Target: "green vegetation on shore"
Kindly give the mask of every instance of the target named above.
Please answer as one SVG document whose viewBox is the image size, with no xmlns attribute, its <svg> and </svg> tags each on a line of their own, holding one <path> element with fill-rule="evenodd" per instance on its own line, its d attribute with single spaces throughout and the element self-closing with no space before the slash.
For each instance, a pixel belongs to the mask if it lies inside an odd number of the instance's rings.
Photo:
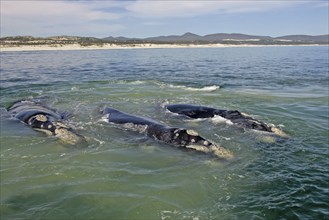
<svg viewBox="0 0 329 220">
<path fill-rule="evenodd" d="M 314 44 L 327 45 L 329 44 L 329 35 L 310 36 L 306 35 L 293 35 L 274 38 L 266 36 L 255 36 L 239 34 L 216 34 L 201 36 L 190 33 L 180 35 L 164 36 L 140 39 L 136 38 L 112 37 L 102 38 L 70 36 L 59 36 L 40 38 L 42 37 L 22 36 L 13 36 L 0 38 L 0 46 L 3 47 L 28 46 L 40 46 L 44 45 L 57 47 L 60 46 L 78 44 L 82 46 L 97 46 L 101 47 L 108 44 L 133 46 L 137 44 L 163 44 L 186 45 L 224 44 L 229 45 L 288 45 L 310 45 Z"/>
</svg>

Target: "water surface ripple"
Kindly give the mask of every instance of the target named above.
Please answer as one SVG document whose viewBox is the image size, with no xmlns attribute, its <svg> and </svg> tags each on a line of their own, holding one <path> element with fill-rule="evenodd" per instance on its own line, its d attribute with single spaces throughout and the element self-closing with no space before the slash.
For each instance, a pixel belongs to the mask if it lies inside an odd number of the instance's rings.
<svg viewBox="0 0 329 220">
<path fill-rule="evenodd" d="M 1 200 L 1 219 L 200 219 L 329 219 L 329 180 L 328 159 L 329 155 L 328 64 L 328 46 L 318 47 L 285 47 L 182 49 L 146 49 L 118 50 L 1 52 L 0 102 L 1 112 Z M 149 117 L 172 126 L 179 126 L 196 130 L 203 136 L 231 150 L 236 158 L 228 163 L 206 155 L 175 149 L 138 134 L 117 128 L 99 121 L 98 108 L 105 105 L 133 114 Z M 55 138 L 50 138 L 32 130 L 8 116 L 5 110 L 14 100 L 39 96 L 45 97 L 45 102 L 55 108 L 73 113 L 68 123 L 89 139 L 91 145 L 86 149 L 75 149 L 63 147 Z M 281 126 L 291 138 L 275 140 L 262 133 L 239 130 L 229 125 L 208 120 L 196 121 L 183 120 L 167 113 L 161 106 L 165 103 L 190 103 L 243 111 L 263 121 Z"/>
</svg>

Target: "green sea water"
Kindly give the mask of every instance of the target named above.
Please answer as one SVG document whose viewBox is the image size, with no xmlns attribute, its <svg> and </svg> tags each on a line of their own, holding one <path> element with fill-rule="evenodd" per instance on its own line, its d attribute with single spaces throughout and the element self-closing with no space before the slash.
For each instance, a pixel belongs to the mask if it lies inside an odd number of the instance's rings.
<svg viewBox="0 0 329 220">
<path fill-rule="evenodd" d="M 1 219 L 235 219 L 329 219 L 329 213 L 329 141 L 328 46 L 318 47 L 283 47 L 192 49 L 153 49 L 68 51 L 1 52 L 0 104 L 1 108 L 0 140 L 1 154 L 1 197 L 0 212 Z M 182 127 L 196 130 L 201 135 L 232 151 L 235 157 L 232 161 L 223 161 L 208 155 L 178 149 L 156 141 L 144 135 L 121 129 L 101 121 L 98 109 L 106 105 L 134 115 L 148 117 L 171 126 Z M 56 139 L 33 130 L 9 116 L 5 109 L 13 102 L 28 97 L 42 97 L 46 104 L 61 111 L 70 112 L 72 116 L 66 122 L 88 139 L 89 147 L 82 149 L 64 146 Z M 280 126 L 289 138 L 278 138 L 264 133 L 240 130 L 231 125 L 212 120 L 186 120 L 166 112 L 163 104 L 188 103 L 242 111 L 262 121 Z"/>
</svg>

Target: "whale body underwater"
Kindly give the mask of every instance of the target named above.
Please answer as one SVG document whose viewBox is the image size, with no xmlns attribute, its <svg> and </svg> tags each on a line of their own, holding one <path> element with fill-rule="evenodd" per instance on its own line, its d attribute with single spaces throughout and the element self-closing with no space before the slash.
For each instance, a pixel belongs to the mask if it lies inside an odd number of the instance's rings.
<svg viewBox="0 0 329 220">
<path fill-rule="evenodd" d="M 115 124 L 125 129 L 146 135 L 160 142 L 182 149 L 189 149 L 198 152 L 208 153 L 222 159 L 232 159 L 233 155 L 230 151 L 207 139 L 199 135 L 196 131 L 184 128 L 176 127 L 171 127 L 167 125 L 145 117 L 129 114 L 110 107 L 103 107 L 100 111 L 100 118 L 104 121 L 111 124 Z M 62 143 L 81 147 L 85 147 L 89 145 L 85 137 L 79 134 L 72 128 L 65 123 L 66 116 L 55 109 L 43 104 L 37 99 L 33 99 L 19 100 L 6 109 L 9 114 L 25 124 L 35 130 L 44 132 L 50 136 L 56 136 Z M 203 106 L 184 104 L 171 104 L 164 106 L 168 111 L 194 119 L 205 118 L 212 118 L 218 116 L 223 117 L 239 127 L 272 133 L 282 137 L 286 137 L 285 133 L 273 125 L 268 125 L 250 116 L 235 110 L 224 110 Z"/>
<path fill-rule="evenodd" d="M 119 125 L 125 129 L 145 134 L 150 137 L 151 137 L 160 142 L 173 146 L 180 148 L 187 149 L 191 149 L 199 152 L 208 153 L 212 154 L 220 158 L 225 159 L 232 159 L 233 155 L 230 151 L 200 136 L 196 131 L 182 128 L 171 127 L 148 118 L 142 117 L 137 116 L 122 112 L 113 108 L 105 107 L 101 112 L 103 121 L 113 124 Z"/>
<path fill-rule="evenodd" d="M 39 131 L 43 132 L 50 136 L 54 136 L 58 138 L 61 142 L 67 145 L 82 146 L 86 145 L 87 143 L 86 139 L 82 135 L 78 134 L 75 130 L 64 123 L 65 119 L 65 114 L 59 113 L 58 111 L 40 103 L 37 99 L 31 99 L 25 100 L 18 101 L 11 105 L 7 110 L 9 114 L 33 129 Z"/>
<path fill-rule="evenodd" d="M 183 104 L 170 104 L 165 106 L 165 107 L 169 112 L 174 113 L 181 115 L 187 116 L 187 117 L 192 119 L 213 118 L 219 116 L 229 121 L 233 124 L 239 127 L 244 128 L 256 130 L 266 132 L 273 133 L 279 136 L 284 137 L 288 137 L 282 130 L 278 128 L 273 125 L 269 125 L 254 118 L 246 114 L 236 110 L 228 110 L 218 109 L 210 107 L 197 105 Z"/>
</svg>

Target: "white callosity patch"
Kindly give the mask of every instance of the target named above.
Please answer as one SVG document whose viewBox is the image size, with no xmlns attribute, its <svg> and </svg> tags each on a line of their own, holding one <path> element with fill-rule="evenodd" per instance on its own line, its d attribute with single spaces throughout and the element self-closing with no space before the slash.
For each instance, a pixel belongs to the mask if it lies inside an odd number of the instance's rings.
<svg viewBox="0 0 329 220">
<path fill-rule="evenodd" d="M 39 114 L 35 116 L 35 119 L 42 122 L 45 122 L 49 119 L 44 115 Z"/>
<path fill-rule="evenodd" d="M 245 113 L 241 112 L 241 116 L 242 115 L 246 117 L 252 117 L 250 115 Z"/>
<path fill-rule="evenodd" d="M 196 144 L 189 144 L 191 145 L 187 145 L 186 148 L 192 149 L 203 152 L 208 153 L 210 151 L 208 147 L 202 145 Z"/>
<path fill-rule="evenodd" d="M 186 130 L 186 131 L 188 135 L 197 136 L 199 135 L 196 131 L 192 130 Z"/>
<path fill-rule="evenodd" d="M 140 125 L 132 123 L 125 123 L 121 126 L 123 126 L 123 128 L 128 129 L 134 131 L 136 131 L 140 133 L 145 133 L 148 127 L 147 125 Z"/>
<path fill-rule="evenodd" d="M 231 159 L 235 158 L 234 157 L 233 153 L 227 149 L 224 148 L 219 146 L 213 145 L 211 145 L 210 148 L 211 152 L 217 156 L 217 157 L 230 160 Z"/>
<path fill-rule="evenodd" d="M 79 143 L 84 143 L 85 141 L 85 139 L 81 136 L 78 135 L 71 131 L 66 128 L 62 127 L 55 129 L 55 133 L 56 137 L 58 137 L 62 142 L 66 144 L 75 145 Z"/>
<path fill-rule="evenodd" d="M 212 143 L 209 147 L 207 146 L 202 145 L 198 144 L 190 144 L 186 146 L 187 148 L 196 150 L 201 152 L 208 153 L 212 153 L 218 157 L 222 159 L 226 159 L 229 160 L 234 158 L 233 153 L 230 151 L 226 149 L 213 144 Z"/>
<path fill-rule="evenodd" d="M 285 138 L 289 137 L 287 134 L 280 129 L 276 127 L 271 127 L 271 131 L 277 135 L 281 137 L 287 137 Z"/>
<path fill-rule="evenodd" d="M 66 125 L 60 122 L 54 122 L 55 126 L 57 127 L 69 129 L 69 128 L 71 128 Z"/>
</svg>

